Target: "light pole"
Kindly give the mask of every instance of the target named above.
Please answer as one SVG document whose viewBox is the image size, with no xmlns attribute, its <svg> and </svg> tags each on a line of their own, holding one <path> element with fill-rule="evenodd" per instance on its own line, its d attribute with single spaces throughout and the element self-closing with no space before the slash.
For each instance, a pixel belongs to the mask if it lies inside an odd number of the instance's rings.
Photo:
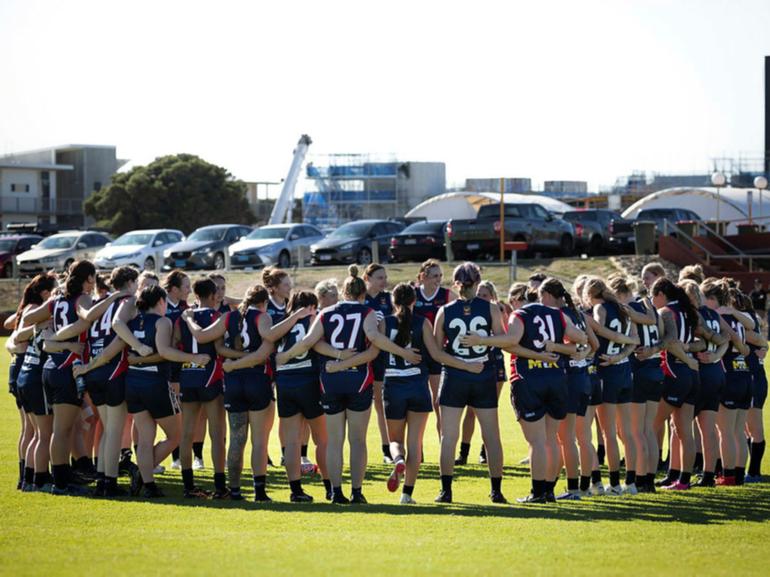
<svg viewBox="0 0 770 577">
<path fill-rule="evenodd" d="M 721 190 L 726 184 L 726 178 L 724 174 L 720 172 L 714 172 L 711 176 L 711 182 L 714 187 L 716 187 L 717 191 L 716 217 L 715 230 L 717 234 L 721 234 L 720 229 L 720 212 L 721 194 Z"/>
<path fill-rule="evenodd" d="M 768 186 L 768 181 L 766 177 L 761 175 L 756 177 L 753 182 L 754 186 L 759 192 L 759 216 L 762 220 L 764 216 L 762 208 L 762 202 L 763 192 Z M 764 224 L 761 224 L 759 230 L 764 230 Z"/>
</svg>

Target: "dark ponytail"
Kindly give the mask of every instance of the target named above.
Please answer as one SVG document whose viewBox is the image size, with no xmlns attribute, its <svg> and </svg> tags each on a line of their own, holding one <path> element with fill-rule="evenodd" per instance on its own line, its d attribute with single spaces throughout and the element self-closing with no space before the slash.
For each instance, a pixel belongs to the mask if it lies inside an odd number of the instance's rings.
<svg viewBox="0 0 770 577">
<path fill-rule="evenodd" d="M 685 314 L 685 320 L 689 328 L 693 331 L 696 329 L 699 323 L 699 313 L 691 301 L 685 290 L 666 278 L 660 278 L 656 280 L 651 288 L 651 293 L 653 296 L 661 293 L 666 297 L 669 302 L 673 301 L 677 301 Z"/>
<path fill-rule="evenodd" d="M 410 307 L 416 300 L 416 294 L 414 289 L 411 285 L 404 283 L 399 283 L 394 289 L 392 294 L 393 298 L 393 302 L 396 309 L 396 317 L 398 321 L 398 327 L 396 336 L 394 342 L 402 347 L 406 347 L 411 340 L 412 320 L 413 313 Z"/>
<path fill-rule="evenodd" d="M 312 306 L 317 308 L 318 304 L 318 299 L 315 293 L 311 291 L 295 291 L 290 298 L 286 308 L 287 314 L 290 314 L 306 307 Z"/>
<path fill-rule="evenodd" d="M 161 299 L 167 299 L 167 291 L 158 285 L 153 285 L 142 290 L 136 301 L 136 308 L 143 313 L 156 306 Z"/>
<path fill-rule="evenodd" d="M 538 289 L 540 293 L 545 292 L 552 295 L 555 299 L 563 299 L 567 307 L 579 316 L 579 312 L 576 308 L 572 297 L 559 280 L 552 277 L 544 280 L 541 284 Z"/>
<path fill-rule="evenodd" d="M 44 291 L 52 292 L 57 285 L 57 281 L 56 276 L 52 273 L 41 273 L 34 277 L 24 288 L 22 299 L 17 309 L 15 327 L 18 328 L 21 320 L 24 309 L 29 305 L 42 305 L 44 301 L 42 295 Z"/>
<path fill-rule="evenodd" d="M 267 301 L 269 297 L 268 291 L 263 285 L 256 284 L 247 290 L 243 300 L 241 302 L 238 307 L 239 315 L 239 334 L 243 329 L 243 324 L 248 308 L 252 306 L 256 306 Z"/>
<path fill-rule="evenodd" d="M 96 271 L 95 266 L 89 261 L 84 260 L 74 262 L 70 265 L 65 283 L 64 297 L 68 298 L 77 297 L 83 293 L 83 286 L 87 281 L 89 277 L 96 277 Z"/>
</svg>

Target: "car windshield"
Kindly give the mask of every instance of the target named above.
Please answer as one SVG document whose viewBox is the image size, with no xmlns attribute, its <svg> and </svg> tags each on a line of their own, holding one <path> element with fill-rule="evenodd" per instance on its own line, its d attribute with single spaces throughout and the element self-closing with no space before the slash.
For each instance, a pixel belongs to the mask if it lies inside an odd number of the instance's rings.
<svg viewBox="0 0 770 577">
<path fill-rule="evenodd" d="M 249 239 L 284 239 L 289 228 L 287 227 L 278 227 L 274 228 L 262 227 L 264 228 L 259 228 L 250 233 L 246 238 Z"/>
<path fill-rule="evenodd" d="M 444 226 L 444 222 L 418 222 L 410 225 L 402 230 L 400 234 L 413 234 L 424 233 L 422 234 L 436 233 L 440 232 Z"/>
<path fill-rule="evenodd" d="M 78 236 L 51 236 L 42 241 L 38 246 L 38 248 L 45 249 L 65 249 L 72 248 L 77 240 Z"/>
<path fill-rule="evenodd" d="M 187 240 L 194 241 L 218 241 L 223 239 L 228 229 L 226 228 L 205 228 L 203 229 L 198 229 L 189 236 Z"/>
<path fill-rule="evenodd" d="M 362 237 L 367 235 L 372 226 L 370 223 L 349 223 L 337 229 L 328 236 L 331 238 L 356 237 Z"/>
<path fill-rule="evenodd" d="M 0 252 L 9 252 L 13 250 L 16 244 L 16 240 L 6 239 L 0 239 Z"/>
<path fill-rule="evenodd" d="M 154 234 L 148 233 L 129 233 L 123 235 L 112 243 L 113 246 L 140 245 L 149 245 Z"/>
</svg>

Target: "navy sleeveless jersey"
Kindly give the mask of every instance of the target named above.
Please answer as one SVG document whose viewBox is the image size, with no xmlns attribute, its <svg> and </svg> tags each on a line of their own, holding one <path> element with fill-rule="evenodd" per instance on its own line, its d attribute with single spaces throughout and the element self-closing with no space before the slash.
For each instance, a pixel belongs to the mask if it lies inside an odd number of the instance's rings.
<svg viewBox="0 0 770 577">
<path fill-rule="evenodd" d="M 157 353 L 156 340 L 156 327 L 157 323 L 162 317 L 154 313 L 140 313 L 127 324 L 129 328 L 140 343 L 152 348 L 153 354 Z M 165 378 L 169 377 L 169 363 L 165 360 L 157 362 L 139 365 L 133 365 L 129 366 L 129 371 L 138 371 L 156 373 Z"/>
<path fill-rule="evenodd" d="M 373 297 L 366 293 L 364 304 L 374 310 L 377 316 L 378 321 L 379 321 L 388 316 L 392 315 L 394 311 L 392 302 L 391 293 L 388 291 L 382 291 Z"/>
<path fill-rule="evenodd" d="M 415 377 L 421 375 L 427 377 L 428 373 L 427 359 L 428 355 L 422 336 L 425 319 L 412 314 L 409 342 L 403 347 L 417 349 L 422 358 L 421 362 L 417 365 L 412 365 L 402 357 L 386 352 L 385 378 Z M 398 331 L 399 320 L 395 315 L 385 316 L 385 335 L 391 341 L 395 341 Z"/>
<path fill-rule="evenodd" d="M 190 307 L 186 301 L 181 301 L 175 304 L 167 299 L 167 306 L 166 317 L 170 319 L 173 325 L 181 316 L 182 312 L 183 312 Z"/>
<path fill-rule="evenodd" d="M 180 345 L 183 352 L 194 354 L 208 354 L 212 359 L 205 367 L 192 363 L 181 363 L 180 385 L 188 387 L 199 387 L 208 386 L 217 382 L 223 378 L 220 361 L 217 355 L 214 341 L 204 344 L 198 343 L 192 334 L 186 322 L 180 319 L 178 322 L 180 331 Z M 200 327 L 204 329 L 212 324 L 219 318 L 219 314 L 216 310 L 209 308 L 198 308 L 193 311 L 193 319 Z"/>
<path fill-rule="evenodd" d="M 336 349 L 340 350 L 351 349 L 357 352 L 363 352 L 368 348 L 369 344 L 363 329 L 364 320 L 368 315 L 374 313 L 372 309 L 358 302 L 343 301 L 321 311 L 320 318 L 323 327 L 324 339 Z M 324 391 L 344 392 L 348 393 L 364 391 L 373 381 L 373 372 L 370 363 L 333 374 L 326 373 L 325 368 L 326 362 L 321 362 L 321 382 Z"/>
<path fill-rule="evenodd" d="M 685 345 L 693 341 L 693 328 L 688 325 L 684 310 L 678 301 L 671 301 L 666 306 L 671 312 L 675 323 L 676 331 L 675 337 Z M 677 357 L 668 354 L 667 351 L 663 351 L 661 355 L 664 371 L 667 375 L 672 372 L 667 366 L 672 363 L 677 363 L 684 364 Z"/>
<path fill-rule="evenodd" d="M 286 304 L 280 305 L 273 300 L 272 296 L 268 298 L 267 307 L 267 312 L 270 316 L 274 326 L 284 320 L 287 316 L 286 308 Z"/>
<path fill-rule="evenodd" d="M 653 311 L 655 316 L 656 324 L 651 325 L 643 324 L 637 324 L 638 333 L 640 340 L 640 346 L 649 348 L 660 345 L 660 336 L 657 322 L 659 315 L 653 306 Z M 646 314 L 648 310 L 644 303 L 639 299 L 628 304 L 631 308 L 641 314 Z M 657 354 L 649 359 L 658 358 L 661 356 Z"/>
<path fill-rule="evenodd" d="M 586 332 L 586 324 L 582 312 L 570 307 L 566 306 L 561 308 L 561 310 L 567 318 L 568 317 L 579 330 Z M 567 372 L 571 374 L 587 372 L 590 363 L 589 359 L 575 360 L 566 356 L 565 356 Z M 580 347 L 586 347 L 589 345 L 577 345 Z"/>
<path fill-rule="evenodd" d="M 564 333 L 566 325 L 564 314 L 561 310 L 536 303 L 530 303 L 519 309 L 515 310 L 509 322 L 514 323 L 517 317 L 523 324 L 524 330 L 519 345 L 537 352 L 545 352 L 545 340 L 559 344 L 564 342 Z M 538 360 L 511 356 L 511 381 L 522 378 L 527 379 L 540 376 L 550 376 L 564 374 L 564 370 L 559 362 L 546 362 Z"/>
<path fill-rule="evenodd" d="M 485 368 L 491 367 L 494 362 L 491 352 L 491 347 L 484 345 L 479 345 L 467 347 L 460 343 L 460 338 L 469 333 L 475 333 L 485 337 L 492 334 L 491 306 L 489 302 L 474 296 L 470 301 L 458 299 L 449 304 L 443 306 L 444 313 L 443 326 L 445 337 L 444 350 L 449 354 L 467 361 L 478 362 L 485 362 Z M 448 371 L 458 371 L 450 367 L 444 367 Z"/>
<path fill-rule="evenodd" d="M 267 314 L 254 307 L 249 307 L 244 315 L 237 309 L 228 313 L 225 320 L 226 330 L 224 337 L 226 346 L 231 349 L 250 353 L 258 350 L 262 343 L 262 339 L 258 329 L 258 324 L 260 315 Z M 235 372 L 239 373 L 244 372 L 248 372 L 254 374 L 270 374 L 269 364 L 264 364 L 246 369 L 241 369 Z"/>
<path fill-rule="evenodd" d="M 700 306 L 699 311 L 705 322 L 707 328 L 712 332 L 719 335 L 721 332 L 720 320 L 721 316 L 717 311 L 713 310 L 706 306 Z M 718 347 L 712 342 L 708 341 L 706 351 L 711 352 L 716 351 Z"/>
<path fill-rule="evenodd" d="M 747 363 L 752 373 L 759 371 L 764 371 L 763 365 L 755 352 L 761 348 L 751 343 L 747 343 L 750 350 L 750 354 L 746 358 Z M 754 330 L 757 332 L 761 332 L 759 319 L 754 311 L 745 312 L 751 317 L 754 322 Z"/>
<path fill-rule="evenodd" d="M 749 371 L 749 367 L 746 358 L 735 347 L 731 342 L 723 358 L 723 360 L 726 372 L 744 373 Z M 732 315 L 723 315 L 724 319 L 727 323 L 740 338 L 741 342 L 746 343 L 746 328 Z"/>
<path fill-rule="evenodd" d="M 297 384 L 300 384 L 300 377 L 317 377 L 318 373 L 318 362 L 316 353 L 312 350 L 290 360 L 287 364 L 278 366 L 276 377 L 278 386 L 289 384 L 292 378 L 297 378 Z M 309 330 L 311 322 L 311 317 L 306 317 L 297 321 L 290 331 L 283 337 L 278 345 L 277 351 L 278 353 L 286 351 L 290 349 L 297 343 L 304 339 Z"/>
<path fill-rule="evenodd" d="M 414 307 L 414 314 L 420 316 L 427 318 L 433 324 L 435 324 L 435 318 L 439 308 L 449 303 L 450 291 L 446 288 L 439 287 L 434 295 L 429 297 L 424 294 L 423 287 L 416 288 L 416 299 Z"/>
<path fill-rule="evenodd" d="M 605 311 L 605 318 L 604 325 L 609 329 L 616 332 L 628 335 L 630 331 L 630 321 L 626 319 L 625 325 L 620 316 L 620 308 L 618 304 L 611 302 L 606 302 L 599 306 L 603 306 Z M 620 354 L 625 345 L 610 340 L 597 334 L 599 344 L 599 348 L 597 352 L 597 356 L 606 355 L 614 356 Z M 629 362 L 627 357 L 620 362 L 615 364 L 623 364 Z"/>
<path fill-rule="evenodd" d="M 54 333 L 67 326 L 74 323 L 78 320 L 77 309 L 77 303 L 82 294 L 75 297 L 70 297 L 58 296 L 49 306 L 52 317 L 52 329 Z M 46 362 L 45 368 L 49 369 L 54 368 L 62 369 L 71 365 L 76 360 L 82 357 L 69 351 L 61 351 L 63 352 L 50 353 Z M 86 332 L 80 335 L 66 340 L 66 342 L 85 342 L 86 336 Z"/>
<path fill-rule="evenodd" d="M 17 381 L 17 385 L 22 388 L 28 383 L 42 383 L 42 371 L 48 355 L 43 349 L 43 331 L 36 328 L 32 339 L 29 343 L 22 363 Z"/>
<path fill-rule="evenodd" d="M 218 306 L 217 310 L 220 314 L 221 316 L 232 311 L 231 307 L 223 302 Z"/>
<path fill-rule="evenodd" d="M 116 333 L 112 330 L 112 322 L 121 302 L 129 297 L 126 297 L 112 303 L 104 313 L 91 326 L 87 334 L 87 341 L 89 357 L 95 357 L 100 355 L 113 341 L 117 337 Z M 112 379 L 118 376 L 127 370 L 127 351 L 124 352 L 114 357 L 107 365 L 113 369 L 109 378 Z"/>
</svg>

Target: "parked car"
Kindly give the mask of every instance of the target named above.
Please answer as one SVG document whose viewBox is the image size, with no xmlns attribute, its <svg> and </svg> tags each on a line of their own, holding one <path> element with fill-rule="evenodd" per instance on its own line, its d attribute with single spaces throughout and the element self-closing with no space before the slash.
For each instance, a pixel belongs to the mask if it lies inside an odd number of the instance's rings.
<svg viewBox="0 0 770 577">
<path fill-rule="evenodd" d="M 505 227 L 504 237 L 506 241 L 519 241 L 529 243 L 528 253 L 539 252 L 550 252 L 566 256 L 571 255 L 574 248 L 574 228 L 572 224 L 553 215 L 540 205 L 532 203 L 506 203 L 504 207 Z M 453 255 L 458 259 L 495 258 L 499 255 L 500 221 L 500 208 L 498 204 L 489 204 L 481 207 L 475 219 L 459 220 L 450 220 L 447 224 L 447 231 L 451 239 Z"/>
<path fill-rule="evenodd" d="M 28 250 L 34 245 L 40 242 L 44 238 L 38 235 L 5 235 L 0 238 L 0 273 L 3 278 L 9 278 L 13 276 L 13 259 L 18 255 Z"/>
<path fill-rule="evenodd" d="M 584 251 L 591 255 L 605 254 L 610 250 L 618 250 L 624 252 L 632 250 L 634 245 L 634 233 L 631 221 L 623 218 L 616 212 L 605 209 L 585 209 L 565 212 L 563 216 L 564 220 L 572 223 L 575 228 L 575 235 L 576 247 L 580 253 Z"/>
<path fill-rule="evenodd" d="M 94 264 L 98 269 L 110 270 L 116 267 L 129 265 L 144 270 L 155 270 L 158 263 L 162 263 L 162 253 L 165 248 L 183 240 L 184 236 L 181 231 L 172 229 L 154 229 L 150 230 L 137 230 L 125 233 L 99 251 L 94 258 Z"/>
<path fill-rule="evenodd" d="M 447 221 L 422 221 L 411 224 L 390 239 L 389 259 L 394 262 L 423 261 L 432 258 L 441 259 L 445 258 L 446 252 L 445 233 Z"/>
<path fill-rule="evenodd" d="M 324 234 L 315 226 L 303 224 L 280 224 L 263 226 L 253 231 L 247 236 L 229 247 L 229 252 L 231 268 L 260 267 L 274 264 L 281 268 L 286 268 L 299 262 L 301 248 L 303 264 L 310 262 L 310 246 L 324 238 Z"/>
<path fill-rule="evenodd" d="M 698 221 L 702 220 L 700 216 L 692 210 L 680 208 L 653 208 L 651 209 L 644 209 L 639 212 L 636 219 L 638 221 L 654 221 L 656 224 L 656 230 L 657 234 L 662 234 L 665 227 L 663 222 L 667 220 L 670 224 L 675 224 L 680 221 Z M 673 231 L 669 230 L 670 235 Z"/>
<path fill-rule="evenodd" d="M 252 232 L 252 228 L 242 225 L 212 225 L 199 228 L 184 240 L 173 245 L 163 251 L 164 263 L 163 270 L 180 269 L 224 269 L 226 264 L 225 255 L 229 246 L 238 241 Z"/>
<path fill-rule="evenodd" d="M 366 265 L 372 262 L 372 242 L 377 240 L 379 259 L 383 262 L 387 260 L 390 237 L 403 230 L 404 226 L 397 222 L 385 220 L 361 220 L 342 225 L 324 239 L 311 246 L 311 264 L 316 265 L 338 263 L 345 264 L 355 262 Z"/>
<path fill-rule="evenodd" d="M 71 263 L 77 260 L 93 260 L 97 252 L 112 239 L 104 233 L 89 231 L 70 231 L 49 236 L 16 258 L 20 274 L 27 275 L 32 275 L 51 270 L 60 271 L 67 270 Z"/>
</svg>

